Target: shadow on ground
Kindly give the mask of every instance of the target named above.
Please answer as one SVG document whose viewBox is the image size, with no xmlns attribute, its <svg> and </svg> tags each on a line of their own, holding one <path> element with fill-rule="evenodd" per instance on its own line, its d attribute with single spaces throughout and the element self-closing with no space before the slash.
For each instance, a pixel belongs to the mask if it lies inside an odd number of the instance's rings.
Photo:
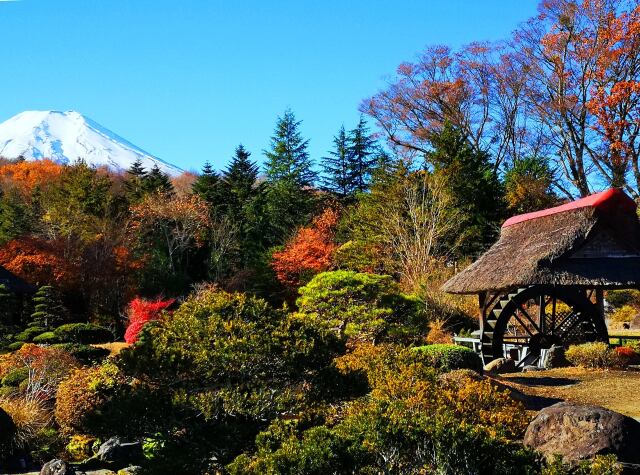
<svg viewBox="0 0 640 475">
<path fill-rule="evenodd" d="M 529 386 L 545 386 L 549 387 L 568 386 L 574 385 L 580 382 L 578 379 L 567 378 L 557 377 L 528 377 L 524 376 L 522 377 L 515 377 L 509 378 L 509 380 L 518 384 Z"/>
</svg>

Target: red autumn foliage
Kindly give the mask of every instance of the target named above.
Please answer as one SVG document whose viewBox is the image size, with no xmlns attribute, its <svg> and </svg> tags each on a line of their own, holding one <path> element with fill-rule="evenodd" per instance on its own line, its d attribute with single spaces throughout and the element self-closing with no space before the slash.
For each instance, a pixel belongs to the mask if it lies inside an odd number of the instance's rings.
<svg viewBox="0 0 640 475">
<path fill-rule="evenodd" d="M 125 341 L 130 344 L 135 343 L 140 332 L 146 323 L 160 318 L 162 312 L 172 305 L 176 299 L 150 301 L 137 297 L 130 302 L 128 310 L 129 318 L 129 324 L 125 333 Z"/>
<path fill-rule="evenodd" d="M 634 349 L 628 346 L 623 346 L 619 347 L 616 347 L 615 350 L 617 356 L 621 361 L 623 366 L 636 362 L 640 356 Z"/>
<path fill-rule="evenodd" d="M 314 219 L 310 227 L 301 228 L 283 250 L 273 254 L 272 266 L 279 281 L 288 287 L 295 288 L 302 284 L 306 276 L 327 270 L 331 264 L 331 257 L 337 246 L 333 241 L 335 234 L 335 228 L 339 219 L 339 212 L 329 207 L 319 216 Z"/>
</svg>

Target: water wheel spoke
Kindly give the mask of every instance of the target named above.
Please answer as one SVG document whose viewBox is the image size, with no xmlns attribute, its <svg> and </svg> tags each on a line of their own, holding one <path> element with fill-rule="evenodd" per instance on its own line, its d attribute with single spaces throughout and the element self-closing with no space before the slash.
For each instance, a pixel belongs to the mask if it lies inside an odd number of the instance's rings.
<svg viewBox="0 0 640 475">
<path fill-rule="evenodd" d="M 541 331 L 539 327 L 531 317 L 524 309 L 521 304 L 518 309 L 519 310 L 520 310 L 525 317 L 533 327 L 536 331 L 536 332 L 541 333 Z M 514 316 L 517 315 L 517 311 L 516 313 L 515 311 Z M 529 332 L 532 336 L 533 336 L 533 333 Z"/>
</svg>

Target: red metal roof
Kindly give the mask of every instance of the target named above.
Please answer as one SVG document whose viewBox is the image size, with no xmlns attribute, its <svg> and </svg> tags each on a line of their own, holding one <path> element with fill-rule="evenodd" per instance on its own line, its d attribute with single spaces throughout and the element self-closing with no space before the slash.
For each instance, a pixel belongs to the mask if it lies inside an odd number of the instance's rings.
<svg viewBox="0 0 640 475">
<path fill-rule="evenodd" d="M 592 207 L 597 209 L 609 211 L 617 209 L 635 213 L 636 209 L 636 203 L 620 189 L 613 188 L 608 190 L 588 196 L 584 198 L 555 207 L 511 217 L 502 226 L 503 228 L 526 221 L 567 211 L 587 207 Z"/>
</svg>

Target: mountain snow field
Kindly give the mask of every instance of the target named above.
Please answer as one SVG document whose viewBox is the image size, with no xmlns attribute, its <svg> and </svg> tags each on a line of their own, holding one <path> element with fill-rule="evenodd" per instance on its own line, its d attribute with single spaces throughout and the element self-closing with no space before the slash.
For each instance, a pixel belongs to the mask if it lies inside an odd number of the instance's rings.
<svg viewBox="0 0 640 475">
<path fill-rule="evenodd" d="M 160 159 L 145 151 L 87 117 L 75 111 L 25 111 L 0 124 L 0 157 L 15 159 L 22 157 L 28 160 L 37 160 L 47 158 L 60 163 L 72 163 L 80 158 L 93 166 L 107 166 L 112 169 L 120 171 L 128 169 L 135 160 L 140 159 L 147 170 L 156 165 L 164 172 L 172 176 L 179 175 L 183 171 L 178 167 Z"/>
</svg>

